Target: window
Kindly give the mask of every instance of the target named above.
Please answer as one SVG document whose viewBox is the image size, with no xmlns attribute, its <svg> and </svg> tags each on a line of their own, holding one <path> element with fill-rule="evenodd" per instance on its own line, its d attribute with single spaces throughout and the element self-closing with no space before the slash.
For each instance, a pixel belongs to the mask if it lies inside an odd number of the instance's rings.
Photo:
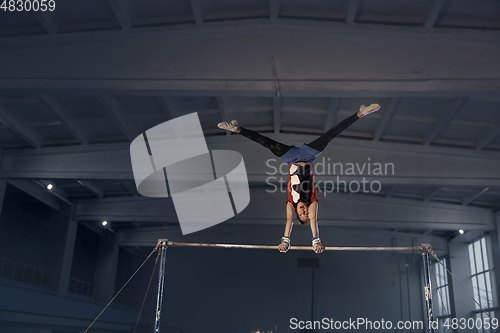
<svg viewBox="0 0 500 333">
<path fill-rule="evenodd" d="M 447 261 L 444 257 L 439 259 L 443 263 L 444 267 L 439 263 L 437 262 L 433 264 L 435 275 L 436 281 L 436 289 L 437 297 L 435 302 L 434 300 L 435 308 L 436 312 L 435 313 L 436 317 L 439 318 L 439 332 L 446 333 L 451 332 L 451 329 L 446 327 L 442 327 L 441 323 L 445 322 L 447 318 L 451 317 L 449 290 L 448 274 L 446 269 L 447 265 Z"/>
<path fill-rule="evenodd" d="M 493 306 L 493 296 L 490 275 L 490 270 L 487 253 L 485 236 L 483 236 L 468 245 L 470 259 L 472 284 L 473 287 L 474 297 L 481 306 L 489 314 L 491 318 L 495 318 L 495 314 L 492 310 Z M 485 320 L 489 317 L 482 311 L 478 304 L 475 304 L 476 316 L 478 323 L 482 317 L 482 323 L 489 321 L 490 320 Z M 491 333 L 495 330 L 481 328 L 477 328 L 479 333 Z"/>
</svg>

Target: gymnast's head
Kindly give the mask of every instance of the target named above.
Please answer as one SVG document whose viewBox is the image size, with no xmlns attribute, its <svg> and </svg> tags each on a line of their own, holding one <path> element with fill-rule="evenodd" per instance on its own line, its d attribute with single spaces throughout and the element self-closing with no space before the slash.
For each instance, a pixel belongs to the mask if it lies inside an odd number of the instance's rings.
<svg viewBox="0 0 500 333">
<path fill-rule="evenodd" d="M 299 202 L 295 208 L 297 218 L 300 224 L 305 225 L 309 225 L 310 222 L 309 217 L 309 209 L 307 205 L 303 202 Z"/>
</svg>

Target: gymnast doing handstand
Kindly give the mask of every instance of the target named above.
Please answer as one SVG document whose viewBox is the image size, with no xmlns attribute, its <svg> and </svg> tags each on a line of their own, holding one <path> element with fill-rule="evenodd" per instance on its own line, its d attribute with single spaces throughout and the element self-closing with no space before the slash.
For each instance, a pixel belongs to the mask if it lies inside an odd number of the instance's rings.
<svg viewBox="0 0 500 333">
<path fill-rule="evenodd" d="M 319 230 L 317 222 L 318 202 L 313 177 L 313 162 L 317 157 L 328 145 L 332 140 L 359 119 L 380 109 L 380 105 L 376 104 L 372 104 L 368 106 L 362 105 L 358 112 L 347 118 L 310 143 L 304 144 L 300 147 L 286 145 L 273 140 L 258 133 L 239 126 L 236 120 L 229 122 L 222 122 L 218 124 L 219 128 L 240 134 L 253 141 L 254 141 L 267 148 L 275 155 L 279 157 L 289 165 L 289 174 L 287 186 L 288 198 L 286 202 L 286 207 L 287 219 L 284 234 L 278 247 L 280 252 L 287 252 L 290 247 L 290 238 L 293 222 L 294 212 L 299 222 L 303 225 L 310 225 L 312 233 L 312 244 L 313 250 L 317 253 L 323 252 L 324 248 L 319 237 Z"/>
</svg>

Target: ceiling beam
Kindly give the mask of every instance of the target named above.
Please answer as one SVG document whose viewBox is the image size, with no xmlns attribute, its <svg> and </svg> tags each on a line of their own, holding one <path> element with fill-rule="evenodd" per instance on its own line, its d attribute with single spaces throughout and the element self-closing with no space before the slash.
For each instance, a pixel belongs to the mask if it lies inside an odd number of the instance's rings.
<svg viewBox="0 0 500 333">
<path fill-rule="evenodd" d="M 75 78 L 71 79 L 0 79 L 0 88 L 4 93 L 15 94 L 52 94 L 73 96 L 77 95 L 112 96 L 152 96 L 157 95 L 178 96 L 181 90 L 183 96 L 208 97 L 216 96 L 233 97 L 276 97 L 276 89 L 274 81 L 268 80 L 188 80 L 164 79 L 160 80 L 138 79 L 98 79 L 92 80 Z M 458 95 L 463 95 L 482 98 L 497 97 L 500 86 L 500 80 L 492 79 L 485 80 L 479 79 L 459 79 L 443 80 L 437 79 L 419 80 L 405 79 L 400 81 L 382 80 L 312 80 L 293 80 L 280 82 L 280 97 L 307 97 L 376 98 L 399 97 L 419 97 L 452 98 Z"/>
<path fill-rule="evenodd" d="M 360 9 L 360 2 L 363 0 L 349 0 L 349 3 L 348 8 L 346 14 L 346 23 L 351 24 L 355 22 L 358 16 Z"/>
<path fill-rule="evenodd" d="M 321 115 L 327 114 L 328 110 L 312 108 L 307 106 L 300 106 L 300 107 L 288 105 L 286 111 L 288 112 L 301 113 L 301 114 L 306 116 L 310 114 Z M 262 110 L 257 111 L 258 112 Z"/>
<path fill-rule="evenodd" d="M 227 122 L 229 123 L 230 121 L 228 114 L 228 111 L 226 105 L 226 100 L 222 97 L 217 97 L 216 99 L 219 108 L 222 121 Z M 231 135 L 232 132 L 230 131 L 225 131 L 226 133 L 226 135 Z"/>
<path fill-rule="evenodd" d="M 25 141 L 32 146 L 36 148 L 41 147 L 42 141 L 38 134 L 34 132 L 28 127 L 24 125 L 17 119 L 11 115 L 9 111 L 4 108 L 5 107 L 0 106 L 0 121 L 5 124 L 8 128 Z"/>
<path fill-rule="evenodd" d="M 441 187 L 434 187 L 436 188 L 431 188 L 428 192 L 423 198 L 422 200 L 425 202 L 428 202 L 434 198 L 441 189 Z"/>
<path fill-rule="evenodd" d="M 40 11 L 33 11 L 33 13 L 42 26 L 43 26 L 48 33 L 49 35 L 53 35 L 57 33 L 59 29 L 59 25 L 55 16 L 55 11 L 44 11 L 38 10 Z"/>
<path fill-rule="evenodd" d="M 500 135 L 500 118 L 498 118 L 493 124 L 491 128 L 482 135 L 480 139 L 475 142 L 475 150 L 481 150 L 488 146 L 494 139 Z"/>
<path fill-rule="evenodd" d="M 60 211 L 61 201 L 59 199 L 49 192 L 49 190 L 43 188 L 32 181 L 28 180 L 20 180 L 12 179 L 7 182 L 21 190 L 50 207 L 56 210 Z"/>
<path fill-rule="evenodd" d="M 205 17 L 205 13 L 203 4 L 203 0 L 190 0 L 190 3 L 194 18 L 197 25 L 200 25 L 204 23 Z"/>
<path fill-rule="evenodd" d="M 422 27 L 405 26 L 403 30 L 399 25 L 390 25 L 365 23 L 349 24 L 338 22 L 315 21 L 308 19 L 292 19 L 279 18 L 270 25 L 269 19 L 231 20 L 220 22 L 210 22 L 194 27 L 185 24 L 169 25 L 158 27 L 151 31 L 151 27 L 135 28 L 133 33 L 123 33 L 123 31 L 92 31 L 58 34 L 51 36 L 38 35 L 34 36 L 21 36 L 11 37 L 0 40 L 0 49 L 8 49 L 46 47 L 60 45 L 99 44 L 105 42 L 112 42 L 141 41 L 148 39 L 164 40 L 168 38 L 186 38 L 201 36 L 227 35 L 228 28 L 234 34 L 263 33 L 282 32 L 318 35 L 341 35 L 348 37 L 394 39 L 437 42 L 441 41 L 452 42 L 474 42 L 498 44 L 499 31 L 478 31 L 473 28 L 468 29 L 446 28 L 433 28 L 433 34 L 422 34 Z"/>
<path fill-rule="evenodd" d="M 271 20 L 275 20 L 278 19 L 279 16 L 281 11 L 282 4 L 282 0 L 269 0 L 269 17 Z"/>
<path fill-rule="evenodd" d="M 423 140 L 423 144 L 427 146 L 429 145 L 444 132 L 448 125 L 454 119 L 467 103 L 470 98 L 454 98 L 450 100 L 445 109 L 440 112 L 437 117 L 436 122 L 430 130 Z"/>
<path fill-rule="evenodd" d="M 344 167 L 343 175 L 337 167 L 337 171 L 343 181 L 359 181 L 364 178 L 368 181 L 378 181 L 382 184 L 390 186 L 407 184 L 428 187 L 459 186 L 474 187 L 490 187 L 500 186 L 500 161 L 496 152 L 467 150 L 438 147 L 358 140 L 339 137 L 317 159 L 315 165 L 330 166 L 331 171 L 316 172 L 315 181 L 330 181 L 336 177 L 333 173 L 332 163 L 340 163 Z M 69 179 L 92 180 L 102 179 L 133 180 L 133 176 L 130 155 L 130 143 L 98 144 L 73 147 L 52 147 L 14 151 L 3 151 L 0 163 L 0 178 L 8 179 L 17 178 L 40 179 Z M 256 161 L 247 166 L 249 182 L 266 182 L 274 168 L 279 168 L 281 163 L 271 152 L 240 136 L 227 141 L 226 136 L 215 136 L 205 138 L 211 149 L 234 150 L 242 154 L 245 161 Z M 269 134 L 271 139 L 288 144 L 300 142 L 310 142 L 318 137 L 315 135 Z M 367 163 L 370 163 L 373 172 L 375 162 L 387 167 L 382 173 L 387 171 L 387 175 L 367 174 Z M 364 173 L 346 174 L 347 163 L 357 164 L 361 169 L 365 163 Z M 276 173 L 273 182 L 286 181 L 287 174 Z M 267 160 L 271 161 L 269 165 L 263 162 Z"/>
<path fill-rule="evenodd" d="M 90 230 L 102 237 L 105 237 L 106 231 L 105 232 L 106 229 L 101 226 L 103 225 L 95 221 L 79 221 L 79 225 L 80 224 L 86 227 Z"/>
<path fill-rule="evenodd" d="M 89 134 L 85 132 L 81 126 L 63 109 L 61 105 L 52 99 L 48 96 L 44 95 L 39 95 L 38 98 L 39 102 L 54 114 L 61 123 L 80 143 L 85 144 L 89 144 L 90 140 Z"/>
<path fill-rule="evenodd" d="M 323 133 L 322 129 L 314 128 L 309 128 L 305 127 L 298 125 L 300 126 L 282 126 L 281 131 L 290 132 L 295 132 L 311 134 L 318 134 L 316 138 Z"/>
<path fill-rule="evenodd" d="M 131 18 L 129 4 L 129 0 L 108 0 L 108 2 L 115 16 L 119 22 L 122 29 L 125 30 L 129 30 L 131 27 Z"/>
<path fill-rule="evenodd" d="M 171 97 L 165 96 L 159 96 L 158 95 L 157 100 L 164 114 L 167 116 L 168 120 L 170 120 L 177 117 L 175 106 L 173 102 Z"/>
<path fill-rule="evenodd" d="M 462 199 L 462 206 L 467 206 L 489 190 L 489 188 L 482 188 L 484 189 L 479 189 L 467 196 Z"/>
<path fill-rule="evenodd" d="M 385 194 L 385 198 L 387 198 L 387 199 L 392 197 L 396 191 L 397 190 L 397 186 L 391 186 L 388 192 Z"/>
<path fill-rule="evenodd" d="M 98 186 L 96 182 L 85 180 L 77 180 L 78 183 L 91 192 L 99 198 L 103 199 L 102 198 L 104 197 L 104 193 L 103 189 Z"/>
<path fill-rule="evenodd" d="M 325 124 L 323 131 L 324 133 L 333 127 L 336 123 L 336 121 L 337 115 L 340 110 L 341 105 L 342 101 L 342 98 L 330 98 L 327 112 L 327 116 Z"/>
<path fill-rule="evenodd" d="M 332 194 L 320 199 L 321 207 L 319 211 L 322 226 L 351 227 L 422 229 L 447 230 L 455 230 L 459 228 L 489 230 L 494 228 L 490 209 L 486 209 L 437 203 L 412 201 L 401 199 L 387 200 L 383 198 L 356 196 L 351 196 L 343 194 Z M 178 221 L 172 199 L 168 198 L 123 197 L 123 198 L 85 200 L 76 202 L 74 217 L 77 220 L 95 220 L 104 219 L 112 221 L 127 221 L 139 223 L 145 222 L 158 223 L 168 223 L 176 227 Z M 285 193 L 270 193 L 263 190 L 251 192 L 250 204 L 247 209 L 223 224 L 242 224 L 283 225 L 283 211 L 275 208 L 280 207 Z M 372 214 L 376 211 L 377 215 Z"/>
<path fill-rule="evenodd" d="M 432 229 L 427 230 L 423 235 L 426 236 L 433 232 L 435 230 Z"/>
<path fill-rule="evenodd" d="M 429 9 L 425 18 L 424 19 L 424 27 L 427 28 L 432 28 L 436 22 L 442 9 L 445 2 L 445 0 L 433 0 L 432 5 Z"/>
<path fill-rule="evenodd" d="M 33 182 L 49 193 L 53 195 L 64 202 L 69 205 L 72 205 L 72 202 L 71 202 L 67 193 L 63 188 L 56 186 L 55 185 L 53 181 L 46 179 L 34 179 Z M 52 184 L 54 186 L 50 190 L 47 188 L 48 184 Z"/>
<path fill-rule="evenodd" d="M 378 127 L 375 131 L 373 138 L 374 141 L 379 141 L 382 136 L 390 124 L 393 118 L 399 109 L 404 98 L 391 98 L 388 104 L 387 108 L 382 115 L 378 125 Z"/>
<path fill-rule="evenodd" d="M 99 100 L 101 104 L 107 113 L 113 120 L 128 140 L 131 141 L 135 139 L 136 135 L 135 131 L 132 127 L 131 123 L 125 118 L 121 109 L 117 103 L 112 97 L 106 96 L 100 96 Z"/>
<path fill-rule="evenodd" d="M 130 181 L 122 181 L 122 184 L 129 192 L 133 194 L 133 196 L 139 196 L 135 183 L 136 182 Z"/>
<path fill-rule="evenodd" d="M 280 89 L 282 97 L 364 97 L 449 96 L 497 96 L 500 80 L 491 76 L 498 68 L 494 55 L 500 53 L 498 44 L 481 43 L 482 34 L 477 33 L 477 40 L 465 42 L 461 32 L 460 44 L 446 39 L 446 43 L 437 43 L 427 34 L 419 27 L 420 38 L 416 44 L 413 40 L 375 38 L 367 32 L 354 43 L 348 32 L 320 33 L 329 28 L 330 22 L 315 23 L 316 34 L 314 39 L 301 31 L 312 23 L 300 21 L 293 25 L 287 20 L 272 23 L 266 18 L 266 28 L 247 24 L 240 36 L 235 32 L 240 26 L 219 24 L 226 27 L 225 35 L 219 35 L 219 30 L 206 33 L 196 25 L 188 24 L 190 31 L 179 32 L 185 27 L 177 27 L 176 33 L 161 39 L 152 38 L 157 29 L 148 29 L 148 34 L 142 34 L 133 29 L 130 33 L 116 30 L 120 33 L 94 44 L 104 32 L 93 32 L 83 48 L 70 40 L 50 45 L 51 40 L 45 40 L 43 52 L 33 52 L 31 41 L 21 43 L 27 49 L 7 50 L 0 37 L 0 62 L 10 64 L 0 69 L 0 89 L 7 94 L 11 93 L 109 95 L 180 96 L 274 96 L 275 90 L 270 69 L 261 62 L 273 55 L 280 65 Z M 215 38 L 223 45 L 233 45 L 231 52 L 217 52 L 209 42 Z M 313 54 L 309 62 L 297 62 L 296 56 L 305 57 L 310 48 L 321 48 L 322 52 Z M 140 35 L 141 39 L 121 39 L 120 35 Z M 384 67 L 369 65 L 381 59 L 389 65 Z M 256 41 L 268 48 L 253 48 L 249 46 Z M 234 59 L 245 59 L 244 67 L 237 63 Z M 473 65 L 463 67 L 465 59 Z M 447 64 L 434 68 L 429 64 Z M 374 43 L 380 46 L 376 49 L 369 48 Z M 141 63 L 141 70 L 137 70 L 137 63 Z M 449 54 L 461 54 L 450 58 Z M 190 34 L 194 29 L 198 34 Z M 56 34 L 55 38 L 65 34 Z M 114 63 L 121 66 L 109 66 Z"/>
<path fill-rule="evenodd" d="M 280 133 L 281 127 L 281 121 L 282 99 L 277 97 L 273 97 L 273 119 L 274 133 Z"/>
</svg>

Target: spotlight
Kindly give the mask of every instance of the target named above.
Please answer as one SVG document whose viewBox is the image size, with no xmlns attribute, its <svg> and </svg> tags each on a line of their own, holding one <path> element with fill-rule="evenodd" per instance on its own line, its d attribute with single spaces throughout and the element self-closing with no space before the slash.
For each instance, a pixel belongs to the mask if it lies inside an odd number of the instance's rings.
<svg viewBox="0 0 500 333">
<path fill-rule="evenodd" d="M 464 234 L 464 230 L 463 229 L 459 229 L 459 233 L 462 234 Z"/>
<path fill-rule="evenodd" d="M 103 221 L 102 224 L 104 226 L 105 226 L 109 223 L 107 221 Z"/>
<path fill-rule="evenodd" d="M 47 185 L 47 189 L 50 190 L 53 188 L 53 184 L 50 183 Z"/>
</svg>

